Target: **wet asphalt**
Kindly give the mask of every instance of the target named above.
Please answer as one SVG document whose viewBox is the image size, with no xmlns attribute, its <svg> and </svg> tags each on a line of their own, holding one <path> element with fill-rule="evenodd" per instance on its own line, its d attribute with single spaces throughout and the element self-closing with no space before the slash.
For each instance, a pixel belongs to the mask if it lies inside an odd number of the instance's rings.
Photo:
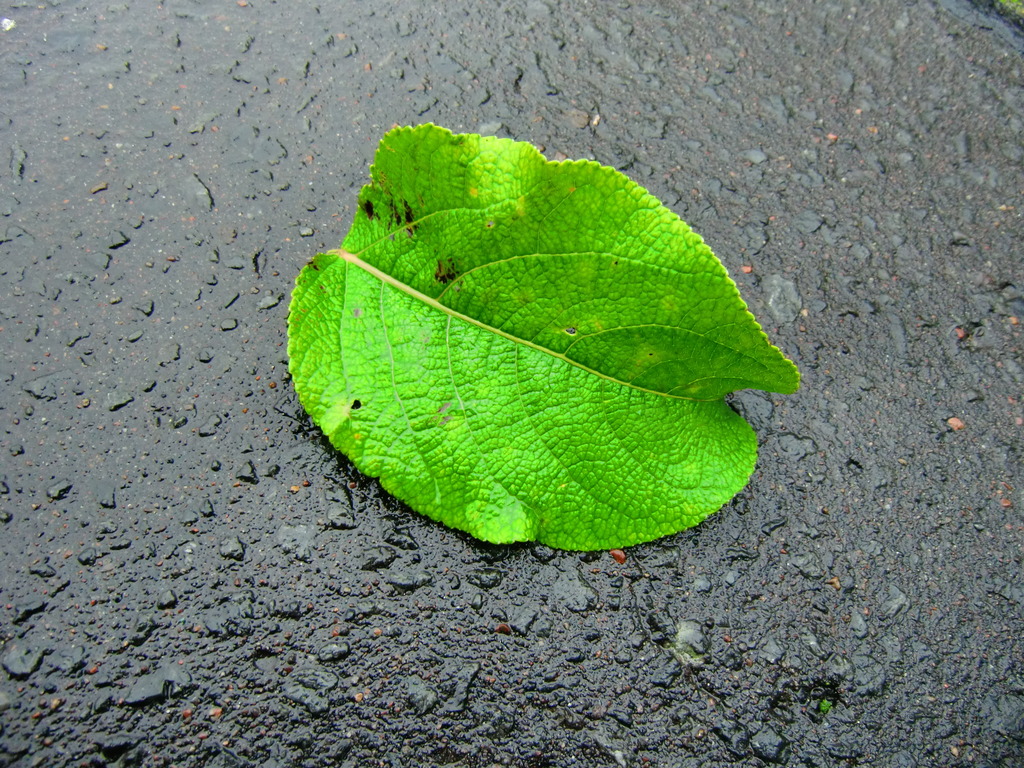
<svg viewBox="0 0 1024 768">
<path fill-rule="evenodd" d="M 1024 764 L 1024 521 L 1024 377 L 1021 322 L 1024 317 L 1024 67 L 1017 32 L 959 3 L 587 2 L 409 3 L 171 0 L 161 3 L 5 2 L 0 40 L 0 643 L 0 764 L 15 766 L 881 766 L 1018 766 Z M 689 222 L 717 252 L 771 338 L 804 372 L 802 391 L 788 398 L 744 391 L 730 399 L 760 434 L 759 470 L 737 498 L 697 529 L 627 550 L 625 560 L 529 545 L 489 547 L 410 512 L 336 454 L 300 410 L 287 375 L 285 320 L 291 284 L 306 260 L 343 239 L 378 138 L 392 125 L 425 122 L 534 142 L 551 158 L 592 158 L 626 172 Z"/>
</svg>

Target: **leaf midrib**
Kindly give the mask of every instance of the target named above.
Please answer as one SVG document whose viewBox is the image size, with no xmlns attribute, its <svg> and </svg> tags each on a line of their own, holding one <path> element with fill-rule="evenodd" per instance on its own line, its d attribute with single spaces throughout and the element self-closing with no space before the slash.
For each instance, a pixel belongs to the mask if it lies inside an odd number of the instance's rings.
<svg viewBox="0 0 1024 768">
<path fill-rule="evenodd" d="M 431 308 L 507 339 L 517 344 L 537 350 L 601 378 L 632 389 L 657 396 L 680 400 L 710 402 L 721 398 L 700 398 L 680 396 L 635 385 L 593 369 L 547 347 L 511 334 L 446 306 L 435 299 L 419 291 L 345 250 L 340 248 L 327 251 L 326 254 L 335 256 L 360 269 L 388 285 L 416 299 Z"/>
</svg>

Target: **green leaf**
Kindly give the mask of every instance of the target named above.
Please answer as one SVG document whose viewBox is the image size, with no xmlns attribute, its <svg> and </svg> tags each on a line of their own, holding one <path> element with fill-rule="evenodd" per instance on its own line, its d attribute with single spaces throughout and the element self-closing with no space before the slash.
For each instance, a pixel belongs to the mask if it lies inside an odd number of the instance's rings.
<svg viewBox="0 0 1024 768">
<path fill-rule="evenodd" d="M 456 135 L 432 125 L 391 130 L 381 141 L 350 232 L 339 250 L 318 255 L 299 275 L 288 315 L 290 368 L 301 403 L 334 445 L 392 494 L 432 518 L 493 543 L 538 540 L 554 547 L 585 550 L 618 547 L 654 539 L 697 524 L 733 497 L 747 482 L 756 462 L 756 435 L 722 399 L 727 392 L 752 387 L 783 393 L 795 392 L 800 380 L 796 367 L 768 342 L 723 267 L 698 235 L 642 188 L 614 170 L 589 161 L 548 162 L 531 144 L 474 135 Z"/>
</svg>

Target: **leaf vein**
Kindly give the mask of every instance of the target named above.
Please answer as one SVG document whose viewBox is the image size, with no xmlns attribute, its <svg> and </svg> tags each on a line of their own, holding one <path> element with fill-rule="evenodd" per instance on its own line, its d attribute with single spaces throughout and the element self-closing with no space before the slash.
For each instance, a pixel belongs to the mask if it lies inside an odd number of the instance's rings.
<svg viewBox="0 0 1024 768">
<path fill-rule="evenodd" d="M 403 400 L 400 394 L 396 376 L 396 369 L 394 351 L 389 335 L 389 327 L 387 322 L 384 301 L 387 284 L 382 281 L 380 296 L 380 315 L 383 335 L 389 358 L 393 394 L 402 412 L 406 427 L 406 431 L 411 435 L 411 442 L 419 456 L 423 466 L 429 470 L 430 464 L 419 443 L 416 431 L 413 427 Z M 440 501 L 440 490 L 436 475 L 429 473 L 434 484 L 435 494 L 435 503 Z"/>
<path fill-rule="evenodd" d="M 385 283 L 437 310 L 476 326 L 494 333 L 516 343 L 538 350 L 577 367 L 603 379 L 656 395 L 688 400 L 699 400 L 703 398 L 685 397 L 651 390 L 633 385 L 593 369 L 539 344 L 515 336 L 455 310 L 405 284 L 355 255 L 341 248 L 326 252 L 343 259 L 362 269 Z"/>
</svg>

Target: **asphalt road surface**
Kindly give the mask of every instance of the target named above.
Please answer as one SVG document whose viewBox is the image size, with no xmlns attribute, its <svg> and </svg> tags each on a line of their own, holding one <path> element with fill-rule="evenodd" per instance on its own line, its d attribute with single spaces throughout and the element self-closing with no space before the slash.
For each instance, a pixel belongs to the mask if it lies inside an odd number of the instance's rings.
<svg viewBox="0 0 1024 768">
<path fill-rule="evenodd" d="M 1024 65 L 1015 31 L 962 5 L 909 2 L 474 2 L 183 0 L 150 3 L 4 2 L 0 57 L 0 763 L 13 766 L 778 766 L 1009 767 L 1024 765 L 1024 521 L 1024 256 Z M 592 158 L 626 172 L 682 216 L 717 252 L 773 341 L 802 368 L 803 388 L 791 397 L 744 391 L 729 399 L 758 430 L 761 460 L 748 488 L 697 529 L 627 550 L 625 561 L 528 545 L 486 546 L 405 509 L 337 455 L 299 409 L 287 372 L 285 318 L 293 279 L 312 255 L 342 241 L 376 143 L 391 125 L 425 122 L 533 142 L 550 158 Z"/>
</svg>

